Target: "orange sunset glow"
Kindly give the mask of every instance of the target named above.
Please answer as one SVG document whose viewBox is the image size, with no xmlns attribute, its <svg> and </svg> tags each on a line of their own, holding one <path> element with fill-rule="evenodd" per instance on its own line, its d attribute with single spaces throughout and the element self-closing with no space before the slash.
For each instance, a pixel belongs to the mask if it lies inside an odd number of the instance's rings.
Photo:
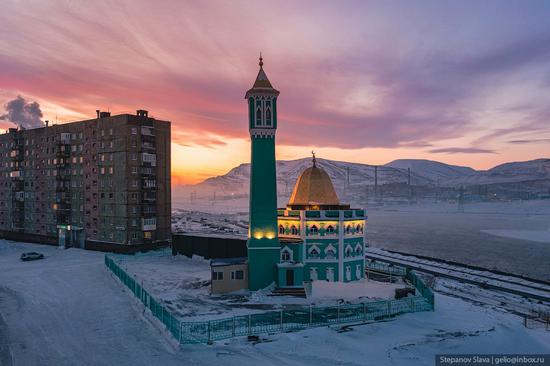
<svg viewBox="0 0 550 366">
<path fill-rule="evenodd" d="M 259 51 L 263 52 L 265 69 L 274 87 L 280 90 L 277 159 L 305 158 L 313 148 L 321 158 L 381 165 L 397 158 L 422 158 L 486 169 L 507 161 L 519 161 L 550 156 L 549 62 L 544 62 L 550 54 L 549 23 L 544 12 L 549 4 L 533 3 L 528 14 L 518 18 L 513 6 L 503 7 L 497 16 L 489 4 L 475 2 L 477 18 L 461 12 L 459 3 L 431 2 L 421 10 L 405 2 L 398 9 L 391 3 L 350 2 L 348 7 L 336 2 L 275 2 L 268 7 L 263 2 L 163 2 L 162 8 L 151 2 L 125 1 L 110 3 L 33 2 L 32 11 L 23 2 L 9 1 L 3 4 L 0 22 L 0 107 L 19 96 L 39 104 L 44 120 L 61 123 L 93 117 L 97 108 L 117 113 L 134 113 L 136 109 L 147 109 L 154 118 L 172 121 L 172 163 L 173 185 L 194 184 L 212 176 L 224 174 L 234 166 L 250 160 L 245 94 L 257 72 Z M 1 130 L 14 126 L 7 119 L 0 120 Z"/>
</svg>

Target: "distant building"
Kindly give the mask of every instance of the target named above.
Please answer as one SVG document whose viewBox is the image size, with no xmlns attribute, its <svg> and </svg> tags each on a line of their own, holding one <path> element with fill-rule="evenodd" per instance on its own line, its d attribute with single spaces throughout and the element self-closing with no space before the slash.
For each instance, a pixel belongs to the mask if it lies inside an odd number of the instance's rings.
<svg viewBox="0 0 550 366">
<path fill-rule="evenodd" d="M 124 114 L 112 116 L 107 112 L 97 111 L 97 118 L 76 122 L 28 130 L 11 129 L 5 134 L 0 134 L 0 237 L 18 240 L 31 241 L 94 249 L 123 249 L 154 246 L 171 240 L 170 122 L 150 118 L 147 111 L 138 110 L 136 115 Z"/>
</svg>

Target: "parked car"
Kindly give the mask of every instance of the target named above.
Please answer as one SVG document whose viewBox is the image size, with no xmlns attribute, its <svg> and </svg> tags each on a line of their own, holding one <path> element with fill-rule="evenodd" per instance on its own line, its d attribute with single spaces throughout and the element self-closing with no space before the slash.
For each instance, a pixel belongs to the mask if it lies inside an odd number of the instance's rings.
<svg viewBox="0 0 550 366">
<path fill-rule="evenodd" d="M 28 253 L 23 253 L 20 258 L 23 261 L 28 261 L 39 260 L 44 258 L 44 255 L 40 253 L 34 252 L 26 252 Z"/>
</svg>

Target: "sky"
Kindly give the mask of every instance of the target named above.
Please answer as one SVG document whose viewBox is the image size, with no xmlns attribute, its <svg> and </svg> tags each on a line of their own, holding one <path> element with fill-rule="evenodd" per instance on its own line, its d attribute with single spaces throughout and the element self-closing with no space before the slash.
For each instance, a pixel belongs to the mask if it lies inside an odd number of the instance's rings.
<svg viewBox="0 0 550 366">
<path fill-rule="evenodd" d="M 239 1 L 25 1 L 3 0 L 0 15 L 0 116 L 9 114 L 1 109 L 20 96 L 30 104 L 37 102 L 43 119 L 62 123 L 95 117 L 95 109 L 134 114 L 136 109 L 147 109 L 152 117 L 172 121 L 172 164 L 173 184 L 194 184 L 210 176 L 223 174 L 238 164 L 251 160 L 245 92 L 251 87 L 258 72 L 258 55 L 262 52 L 266 72 L 272 84 L 281 92 L 278 101 L 277 159 L 295 159 L 309 156 L 312 149 L 322 158 L 380 165 L 399 158 L 428 159 L 485 170 L 506 161 L 521 161 L 550 156 L 550 1 Z M 0 121 L 0 130 L 13 126 L 7 117 Z"/>
</svg>

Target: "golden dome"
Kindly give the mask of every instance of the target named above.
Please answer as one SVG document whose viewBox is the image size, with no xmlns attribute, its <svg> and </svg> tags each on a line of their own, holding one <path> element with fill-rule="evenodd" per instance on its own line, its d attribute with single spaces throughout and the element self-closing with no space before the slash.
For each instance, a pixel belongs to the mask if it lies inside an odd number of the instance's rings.
<svg viewBox="0 0 550 366">
<path fill-rule="evenodd" d="M 321 208 L 321 206 L 338 206 L 340 205 L 338 197 L 328 174 L 323 169 L 316 166 L 315 157 L 313 160 L 313 166 L 303 171 L 299 178 L 298 178 L 289 201 L 288 206 L 297 206 L 296 208 L 303 207 L 318 206 L 317 209 Z"/>
</svg>

